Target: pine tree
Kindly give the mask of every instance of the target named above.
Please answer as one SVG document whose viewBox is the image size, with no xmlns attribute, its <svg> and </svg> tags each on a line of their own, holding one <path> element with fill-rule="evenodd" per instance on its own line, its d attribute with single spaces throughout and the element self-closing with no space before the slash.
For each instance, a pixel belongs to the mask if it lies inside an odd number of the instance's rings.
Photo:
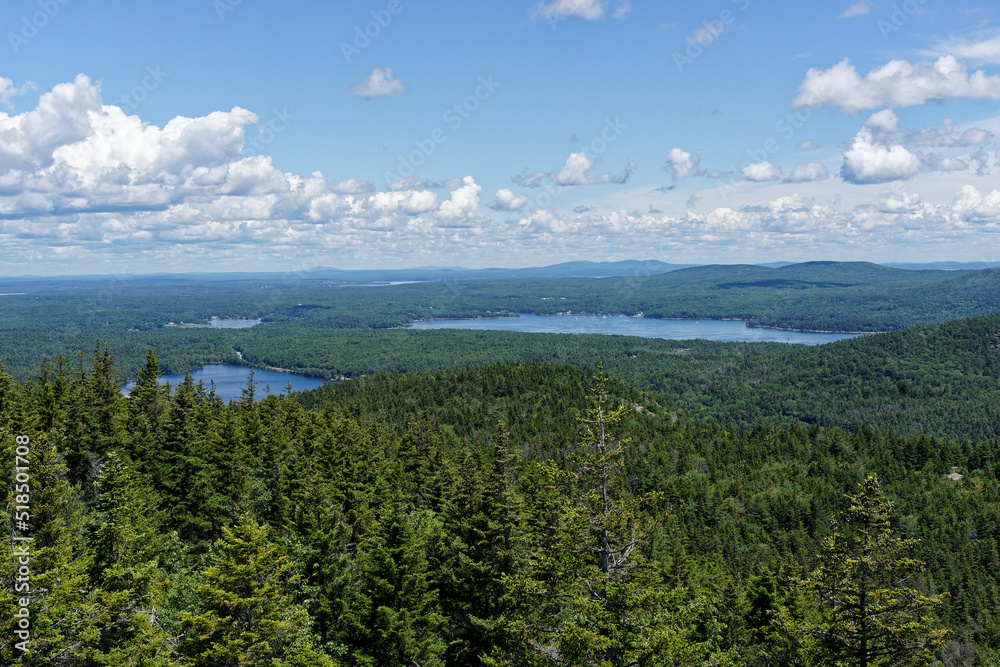
<svg viewBox="0 0 1000 667">
<path fill-rule="evenodd" d="M 195 665 L 207 667 L 239 667 L 268 664 L 331 664 L 328 658 L 312 648 L 307 611 L 293 603 L 292 588 L 298 581 L 294 561 L 271 540 L 268 529 L 249 515 L 244 515 L 235 527 L 223 529 L 223 537 L 218 540 L 213 564 L 203 571 L 204 584 L 195 591 L 201 606 L 197 613 L 183 612 L 180 617 L 185 633 L 185 650 Z"/>
<path fill-rule="evenodd" d="M 941 604 L 946 594 L 927 596 L 912 586 L 910 579 L 924 570 L 924 563 L 909 556 L 917 540 L 898 538 L 889 526 L 894 503 L 885 498 L 877 478 L 870 475 L 859 487 L 858 495 L 848 497 L 850 504 L 845 527 L 831 521 L 833 534 L 824 540 L 820 565 L 805 583 L 818 599 L 822 615 L 818 621 L 804 623 L 800 629 L 817 642 L 822 665 L 846 665 L 861 667 L 890 667 L 929 664 L 934 654 L 945 646 L 951 631 L 939 626 L 933 616 L 933 609 Z"/>
<path fill-rule="evenodd" d="M 150 349 L 146 355 L 146 364 L 137 373 L 135 384 L 129 393 L 126 410 L 126 450 L 133 461 L 150 463 L 154 460 L 162 445 L 162 421 L 167 407 L 168 389 L 158 383 L 162 374 L 156 357 Z"/>
<path fill-rule="evenodd" d="M 31 636 L 30 653 L 23 655 L 21 665 L 88 665 L 99 647 L 101 629 L 108 623 L 110 615 L 103 605 L 101 592 L 89 575 L 92 560 L 82 539 L 83 527 L 87 520 L 85 509 L 75 489 L 68 484 L 66 466 L 49 438 L 44 435 L 30 439 L 30 510 L 29 527 L 18 531 L 31 536 L 28 589 L 17 593 L 14 599 L 29 598 Z M 5 548 L 2 560 L 4 582 L 15 582 L 18 566 L 10 548 Z M 0 621 L 0 630 L 10 639 L 17 622 L 11 613 Z M 11 643 L 6 641 L 0 652 L 5 664 L 16 664 L 10 654 Z M 0 603 L 12 603 L 10 597 Z M 7 525 L 9 534 L 14 526 Z"/>
<path fill-rule="evenodd" d="M 548 537 L 537 537 L 531 572 L 508 578 L 512 597 L 519 600 L 518 613 L 506 627 L 511 637 L 526 642 L 514 655 L 502 656 L 496 653 L 487 660 L 493 665 L 518 664 L 582 665 L 594 666 L 695 664 L 705 655 L 705 647 L 693 642 L 687 634 L 692 612 L 683 600 L 683 589 L 669 590 L 654 564 L 643 558 L 640 548 L 651 536 L 656 525 L 649 512 L 661 499 L 656 493 L 634 498 L 627 487 L 624 466 L 624 443 L 616 440 L 611 432 L 627 413 L 628 407 L 609 408 L 611 398 L 607 390 L 608 377 L 602 371 L 597 374 L 592 407 L 581 421 L 587 427 L 580 452 L 562 469 L 551 462 L 542 468 L 562 497 L 557 504 L 558 522 Z M 552 499 L 551 494 L 543 492 L 538 497 Z"/>
<path fill-rule="evenodd" d="M 152 494 L 116 451 L 108 456 L 96 485 L 98 516 L 88 529 L 92 551 L 91 578 L 101 585 L 101 603 L 109 614 L 108 623 L 101 629 L 100 650 L 95 659 L 102 664 L 164 664 L 168 659 L 167 637 L 158 627 L 157 612 L 170 585 L 163 566 L 175 534 L 164 539 Z"/>
<path fill-rule="evenodd" d="M 400 667 L 412 665 L 432 665 L 440 662 L 446 647 L 442 637 L 447 621 L 438 608 L 438 594 L 427 557 L 428 542 L 441 530 L 437 519 L 430 511 L 414 509 L 402 503 L 392 503 L 382 508 L 380 523 L 358 547 L 357 566 L 359 579 L 351 599 L 351 608 L 345 611 L 343 642 L 350 650 L 351 664 L 368 667 Z"/>
</svg>

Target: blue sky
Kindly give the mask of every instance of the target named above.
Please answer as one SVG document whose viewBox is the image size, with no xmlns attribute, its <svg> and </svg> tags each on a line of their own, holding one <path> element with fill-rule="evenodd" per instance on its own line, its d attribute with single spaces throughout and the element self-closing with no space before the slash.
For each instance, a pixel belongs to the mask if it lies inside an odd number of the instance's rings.
<svg viewBox="0 0 1000 667">
<path fill-rule="evenodd" d="M 885 261 L 1000 260 L 1000 8 L 995 3 L 870 0 L 814 3 L 723 0 L 699 3 L 581 0 L 487 3 L 399 0 L 334 3 L 314 1 L 195 0 L 155 3 L 96 0 L 9 0 L 0 14 L 0 275 L 425 266 L 528 266 L 572 260 L 656 259 L 669 262 L 728 263 L 827 259 Z"/>
</svg>

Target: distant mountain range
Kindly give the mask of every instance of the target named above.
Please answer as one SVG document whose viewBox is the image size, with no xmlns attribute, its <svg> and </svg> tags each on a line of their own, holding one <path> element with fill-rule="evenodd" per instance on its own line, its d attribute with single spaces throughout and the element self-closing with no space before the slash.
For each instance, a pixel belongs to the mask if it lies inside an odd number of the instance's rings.
<svg viewBox="0 0 1000 667">
<path fill-rule="evenodd" d="M 624 260 L 613 262 L 574 261 L 539 267 L 470 269 L 462 267 L 440 267 L 432 266 L 396 269 L 347 270 L 334 268 L 320 267 L 299 272 L 245 272 L 211 273 L 207 272 L 110 275 L 47 276 L 25 276 L 0 278 L 6 284 L 12 284 L 45 281 L 104 281 L 108 280 L 198 282 L 263 280 L 295 276 L 304 280 L 328 280 L 343 283 L 369 283 L 407 281 L 476 280 L 593 277 L 645 276 L 662 274 L 693 267 L 706 266 L 699 264 L 675 264 L 652 260 Z M 1000 262 L 961 262 L 943 261 L 922 263 L 881 263 L 881 266 L 914 271 L 931 270 L 966 271 L 1000 267 Z M 776 269 L 797 264 L 792 262 L 780 261 L 750 265 Z"/>
<path fill-rule="evenodd" d="M 908 270 L 952 270 L 956 271 L 965 270 L 979 270 L 1000 267 L 1000 262 L 961 262 L 944 261 L 940 262 L 918 263 L 882 263 L 883 266 Z"/>
<path fill-rule="evenodd" d="M 81 281 L 125 279 L 129 280 L 216 281 L 272 280 L 293 275 L 304 280 L 330 280 L 347 283 L 359 283 L 411 281 L 470 280 L 490 280 L 507 279 L 635 276 L 648 276 L 696 266 L 698 264 L 673 264 L 652 260 L 625 260 L 614 262 L 599 262 L 577 261 L 541 267 L 468 269 L 461 267 L 426 267 L 395 269 L 349 270 L 321 267 L 299 272 L 168 273 L 133 275 L 104 275 L 47 277 L 41 276 L 23 276 L 4 280 L 5 283 L 48 281 L 60 280 Z"/>
</svg>

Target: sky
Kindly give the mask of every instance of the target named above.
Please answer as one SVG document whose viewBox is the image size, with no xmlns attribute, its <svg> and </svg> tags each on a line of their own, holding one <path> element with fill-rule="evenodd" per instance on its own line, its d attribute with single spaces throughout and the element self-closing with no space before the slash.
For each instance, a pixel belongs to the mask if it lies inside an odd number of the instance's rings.
<svg viewBox="0 0 1000 667">
<path fill-rule="evenodd" d="M 6 0 L 0 7 L 0 276 L 211 271 L 302 271 L 317 267 L 353 269 L 430 266 L 523 267 L 578 260 L 652 259 L 676 263 L 751 263 L 819 260 L 996 262 L 1000 253 L 1000 5 L 989 1 L 885 0 L 646 2 L 642 0 L 507 0 L 503 2 L 435 0 L 173 0 Z"/>
</svg>

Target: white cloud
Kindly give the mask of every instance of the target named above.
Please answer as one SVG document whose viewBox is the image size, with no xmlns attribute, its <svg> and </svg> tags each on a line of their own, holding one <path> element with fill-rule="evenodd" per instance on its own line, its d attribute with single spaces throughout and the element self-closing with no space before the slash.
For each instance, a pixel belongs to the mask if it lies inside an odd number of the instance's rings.
<svg viewBox="0 0 1000 667">
<path fill-rule="evenodd" d="M 474 182 L 473 176 L 466 176 L 462 181 L 461 186 L 452 191 L 450 199 L 442 203 L 439 213 L 442 218 L 453 220 L 467 218 L 478 213 L 479 195 L 483 188 Z"/>
<path fill-rule="evenodd" d="M 348 89 L 351 95 L 360 99 L 368 100 L 378 97 L 401 95 L 406 91 L 405 84 L 395 76 L 390 68 L 380 69 L 375 67 L 368 77 L 362 82 L 353 85 Z"/>
<path fill-rule="evenodd" d="M 872 8 L 871 3 L 867 0 L 861 0 L 850 5 L 840 16 L 840 18 L 852 18 L 869 14 Z"/>
<path fill-rule="evenodd" d="M 824 180 L 830 176 L 826 166 L 819 162 L 811 162 L 809 163 L 799 164 L 794 167 L 792 173 L 785 181 L 789 183 L 800 183 Z"/>
<path fill-rule="evenodd" d="M 41 95 L 36 109 L 11 117 L 0 112 L 0 254 L 9 263 L 28 256 L 29 239 L 38 239 L 33 251 L 54 258 L 58 248 L 69 248 L 80 257 L 147 256 L 163 261 L 212 263 L 214 253 L 229 253 L 236 264 L 266 255 L 297 258 L 305 248 L 379 248 L 386 254 L 405 247 L 411 256 L 448 247 L 456 228 L 487 224 L 477 217 L 480 188 L 471 177 L 446 181 L 453 190 L 449 199 L 440 204 L 436 194 L 414 182 L 393 185 L 410 187 L 372 194 L 373 184 L 353 177 L 329 184 L 318 171 L 308 178 L 277 170 L 267 155 L 244 156 L 246 129 L 259 121 L 258 115 L 241 108 L 194 118 L 176 117 L 161 128 L 124 113 L 118 106 L 102 104 L 99 85 L 82 76 Z M 189 250 L 178 255 L 176 244 L 184 244 Z M 150 262 L 143 260 L 140 267 L 151 271 Z M 383 242 L 391 231 L 392 243 Z"/>
<path fill-rule="evenodd" d="M 799 150 L 814 150 L 820 147 L 809 139 L 805 139 L 795 146 Z"/>
<path fill-rule="evenodd" d="M 866 122 L 864 126 L 884 132 L 893 132 L 898 130 L 900 125 L 900 117 L 891 109 L 886 109 L 873 114 Z"/>
<path fill-rule="evenodd" d="M 884 213 L 893 214 L 910 214 L 920 212 L 924 207 L 920 195 L 916 193 L 901 192 L 899 193 L 885 193 L 879 197 L 879 211 Z"/>
<path fill-rule="evenodd" d="M 553 181 L 559 185 L 586 185 L 588 182 L 587 172 L 596 164 L 597 159 L 588 156 L 582 153 L 574 153 L 570 155 L 561 171 L 553 175 Z"/>
<path fill-rule="evenodd" d="M 976 40 L 969 40 L 953 39 L 940 42 L 936 45 L 936 51 L 953 55 L 959 58 L 996 64 L 1000 64 L 1000 32 L 984 39 Z"/>
<path fill-rule="evenodd" d="M 963 129 L 954 128 L 951 119 L 946 118 L 941 126 L 921 128 L 905 131 L 901 129 L 901 119 L 892 109 L 885 109 L 874 114 L 866 121 L 865 127 L 871 129 L 875 140 L 882 143 L 893 143 L 910 146 L 956 147 L 981 146 L 993 142 L 994 136 L 992 132 L 975 127 Z"/>
<path fill-rule="evenodd" d="M 985 100 L 1000 99 L 1000 75 L 988 75 L 980 69 L 970 73 L 966 64 L 950 55 L 943 55 L 932 64 L 926 63 L 912 64 L 905 60 L 893 60 L 862 77 L 847 58 L 828 70 L 810 68 L 800 86 L 792 105 L 798 108 L 814 108 L 824 106 L 837 106 L 847 113 L 854 114 L 863 109 L 920 105 L 930 101 L 944 102 L 962 98 Z"/>
<path fill-rule="evenodd" d="M 972 185 L 967 185 L 962 188 L 953 201 L 950 207 L 950 212 L 956 220 L 980 223 L 990 222 L 995 224 L 1000 217 L 1000 190 L 994 190 L 985 195 Z"/>
<path fill-rule="evenodd" d="M 267 155 L 245 156 L 247 134 L 260 119 L 241 107 L 193 118 L 177 117 L 158 127 L 101 100 L 99 85 L 82 76 L 41 95 L 36 108 L 10 117 L 0 113 L 0 264 L 6 273 L 66 273 L 202 269 L 235 270 L 249 262 L 271 270 L 307 261 L 365 266 L 442 263 L 487 264 L 509 256 L 525 262 L 581 255 L 603 247 L 618 258 L 643 251 L 710 261 L 751 251 L 813 257 L 852 252 L 888 255 L 919 243 L 936 249 L 969 247 L 1000 234 L 1000 192 L 955 185 L 943 199 L 940 183 L 966 183 L 970 175 L 958 172 L 943 176 L 927 174 L 913 183 L 914 192 L 893 193 L 852 208 L 803 196 L 778 197 L 772 201 L 725 203 L 710 188 L 689 199 L 688 211 L 680 206 L 689 195 L 657 198 L 677 207 L 676 216 L 645 209 L 645 202 L 624 204 L 621 211 L 566 195 L 565 210 L 529 211 L 524 198 L 507 189 L 497 191 L 492 207 L 518 210 L 520 221 L 494 222 L 480 211 L 481 188 L 472 176 L 440 182 L 409 179 L 382 193 L 358 177 L 327 181 L 320 172 L 302 176 L 277 169 Z M 911 158 L 919 171 L 991 165 L 995 156 L 981 149 L 974 155 L 922 156 L 878 139 L 875 128 L 863 128 L 844 155 L 856 182 L 878 182 L 912 172 Z M 590 183 L 620 181 L 622 176 L 594 174 L 597 160 L 584 154 L 544 178 Z M 792 168 L 789 180 L 823 175 L 818 162 Z M 824 187 L 804 185 L 794 190 L 813 195 Z M 969 129 L 951 127 L 948 134 L 960 139 Z M 431 191 L 447 186 L 448 196 Z"/>
<path fill-rule="evenodd" d="M 850 146 L 844 153 L 844 163 L 840 174 L 845 181 L 856 184 L 870 184 L 909 179 L 921 171 L 921 161 L 919 156 L 898 145 L 889 147 L 874 142 L 871 130 L 866 128 L 860 131 L 852 141 Z"/>
<path fill-rule="evenodd" d="M 769 161 L 764 161 L 750 164 L 743 168 L 741 172 L 744 178 L 750 181 L 757 182 L 761 182 L 777 180 L 781 175 L 781 169 Z"/>
<path fill-rule="evenodd" d="M 24 95 L 28 90 L 37 89 L 36 83 L 30 81 L 26 82 L 20 86 L 14 86 L 13 80 L 4 77 L 0 77 L 0 104 L 10 110 L 13 110 L 12 98 Z"/>
<path fill-rule="evenodd" d="M 547 3 L 543 2 L 536 7 L 534 17 L 544 19 L 564 19 L 570 17 L 577 17 L 592 20 L 604 18 L 609 3 L 605 0 L 553 0 Z M 621 0 L 614 11 L 613 18 L 622 18 L 630 12 L 631 5 L 629 0 Z"/>
<path fill-rule="evenodd" d="M 517 196 L 511 189 L 505 188 L 497 191 L 493 202 L 488 205 L 489 208 L 499 211 L 517 211 L 527 204 L 528 200 L 528 196 Z"/>
<path fill-rule="evenodd" d="M 438 210 L 438 199 L 435 193 L 425 190 L 411 190 L 409 191 L 379 192 L 371 196 L 368 200 L 373 208 L 382 213 L 389 213 L 397 210 L 410 215 L 418 215 Z"/>
<path fill-rule="evenodd" d="M 630 160 L 621 176 L 606 174 L 592 176 L 588 173 L 596 164 L 598 158 L 588 156 L 585 152 L 571 153 L 561 171 L 547 174 L 556 185 L 565 186 L 571 186 L 605 184 L 621 184 L 626 182 L 634 169 L 634 163 Z M 537 184 L 540 176 L 545 174 L 536 174 L 528 178 L 529 182 Z"/>
<path fill-rule="evenodd" d="M 970 164 L 968 160 L 959 157 L 930 155 L 924 157 L 923 162 L 927 170 L 931 171 L 944 172 L 963 171 L 968 169 Z"/>
<path fill-rule="evenodd" d="M 415 175 L 410 177 L 393 182 L 388 185 L 388 190 L 392 191 L 396 191 L 420 189 L 432 189 L 442 187 L 442 184 L 431 180 L 417 178 Z"/>
<path fill-rule="evenodd" d="M 337 194 L 348 195 L 355 195 L 368 194 L 374 190 L 374 185 L 370 182 L 351 178 L 346 180 L 336 183 L 330 187 L 331 191 Z"/>
<path fill-rule="evenodd" d="M 675 180 L 685 177 L 695 168 L 700 160 L 700 152 L 697 159 L 693 159 L 692 154 L 677 147 L 673 147 L 666 156 L 666 160 L 670 168 L 672 175 Z"/>
</svg>

